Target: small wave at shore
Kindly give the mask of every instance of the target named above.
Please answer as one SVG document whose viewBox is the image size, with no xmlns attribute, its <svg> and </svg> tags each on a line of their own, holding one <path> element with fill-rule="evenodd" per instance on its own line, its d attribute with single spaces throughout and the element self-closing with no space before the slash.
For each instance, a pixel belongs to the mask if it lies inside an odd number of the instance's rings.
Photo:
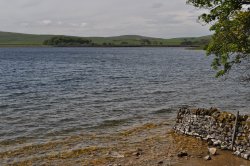
<svg viewBox="0 0 250 166">
<path fill-rule="evenodd" d="M 65 155 L 64 159 L 70 159 L 75 156 L 78 157 L 84 155 L 88 155 L 95 152 L 97 150 L 105 149 L 108 150 L 112 148 L 115 144 L 123 142 L 129 145 L 132 142 L 136 140 L 131 136 L 138 134 L 137 140 L 143 140 L 145 135 L 151 135 L 152 133 L 148 133 L 149 130 L 151 130 L 163 127 L 167 127 L 166 123 L 148 123 L 138 126 L 131 127 L 128 129 L 113 133 L 107 134 L 93 132 L 93 133 L 74 135 L 59 139 L 50 141 L 45 143 L 33 143 L 35 144 L 25 142 L 18 144 L 14 147 L 6 147 L 4 151 L 3 148 L 0 152 L 0 162 L 7 164 L 14 163 L 17 161 L 20 163 L 32 161 L 34 163 L 58 158 L 59 160 L 61 157 L 61 155 Z M 115 120 L 110 120 L 105 122 L 107 125 L 119 123 Z M 124 142 L 124 138 L 128 138 L 128 139 Z M 164 132 L 164 129 L 159 131 Z M 159 132 L 157 129 L 155 132 Z"/>
<path fill-rule="evenodd" d="M 103 129 L 111 127 L 115 127 L 117 126 L 124 125 L 124 124 L 129 122 L 132 118 L 125 118 L 123 119 L 115 119 L 105 120 L 99 124 L 93 127 L 91 127 L 91 129 L 95 128 L 96 129 Z"/>
<path fill-rule="evenodd" d="M 176 110 L 171 108 L 166 108 L 168 109 L 160 109 L 153 112 L 151 113 L 154 114 L 162 114 L 167 113 L 172 114 L 170 113 L 176 112 Z"/>
</svg>

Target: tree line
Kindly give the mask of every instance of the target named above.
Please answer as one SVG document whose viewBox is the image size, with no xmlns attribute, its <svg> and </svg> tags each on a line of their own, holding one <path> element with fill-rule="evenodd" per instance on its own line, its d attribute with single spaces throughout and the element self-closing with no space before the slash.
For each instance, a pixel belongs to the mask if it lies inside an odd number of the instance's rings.
<svg viewBox="0 0 250 166">
<path fill-rule="evenodd" d="M 85 39 L 78 37 L 72 37 L 60 36 L 56 36 L 54 37 L 53 37 L 47 40 L 45 40 L 43 44 L 45 45 L 54 46 L 62 47 L 73 46 L 89 46 L 93 45 L 92 41 L 90 40 Z"/>
</svg>

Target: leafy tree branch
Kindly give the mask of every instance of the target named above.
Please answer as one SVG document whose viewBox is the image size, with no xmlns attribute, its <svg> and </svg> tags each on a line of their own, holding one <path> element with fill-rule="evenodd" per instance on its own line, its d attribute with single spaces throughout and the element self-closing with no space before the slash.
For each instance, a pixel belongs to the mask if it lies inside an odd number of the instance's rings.
<svg viewBox="0 0 250 166">
<path fill-rule="evenodd" d="M 203 8 L 208 10 L 210 12 L 202 14 L 199 18 L 202 22 L 209 23 L 211 24 L 210 30 L 214 32 L 212 39 L 207 48 L 207 55 L 214 55 L 214 60 L 212 66 L 217 72 L 217 77 L 221 76 L 229 72 L 233 65 L 241 63 L 242 61 L 249 57 L 250 51 L 250 11 L 243 6 L 250 4 L 250 0 L 187 0 L 187 3 L 192 5 L 198 8 Z"/>
</svg>

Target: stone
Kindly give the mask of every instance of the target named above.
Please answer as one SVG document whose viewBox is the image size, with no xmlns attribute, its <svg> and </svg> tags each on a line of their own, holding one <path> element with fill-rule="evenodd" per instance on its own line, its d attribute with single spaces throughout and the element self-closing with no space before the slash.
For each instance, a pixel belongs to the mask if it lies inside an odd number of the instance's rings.
<svg viewBox="0 0 250 166">
<path fill-rule="evenodd" d="M 246 153 L 243 155 L 243 157 L 244 159 L 249 160 L 250 160 L 250 152 Z"/>
<path fill-rule="evenodd" d="M 197 155 L 197 158 L 202 158 L 202 155 Z"/>
<path fill-rule="evenodd" d="M 120 154 L 119 153 L 114 151 L 110 151 L 108 154 L 110 157 L 115 158 L 124 158 L 124 155 Z"/>
<path fill-rule="evenodd" d="M 223 144 L 220 146 L 222 150 L 227 150 L 228 148 L 228 146 Z"/>
<path fill-rule="evenodd" d="M 216 155 L 217 149 L 215 148 L 208 148 L 209 153 L 212 155 Z"/>
<path fill-rule="evenodd" d="M 238 132 L 242 132 L 243 130 L 242 126 L 241 128 L 240 126 L 238 129 Z"/>
<path fill-rule="evenodd" d="M 183 157 L 188 156 L 188 153 L 186 152 L 182 152 L 184 151 L 180 152 L 176 155 L 179 157 Z"/>
<path fill-rule="evenodd" d="M 216 154 L 217 149 L 228 150 L 234 151 L 234 154 L 245 159 L 250 160 L 250 116 L 239 116 L 237 129 L 235 141 L 232 147 L 232 140 L 236 116 L 230 113 L 220 111 L 215 108 L 207 109 L 201 109 L 203 108 L 195 109 L 191 109 L 186 108 L 181 108 L 178 113 L 177 118 L 177 122 L 174 128 L 175 132 L 193 136 L 200 139 L 207 141 L 209 147 L 216 147 L 213 153 L 209 152 L 210 157 Z M 187 158 L 191 156 L 185 153 L 187 152 L 179 152 L 178 156 Z M 198 157 L 205 157 L 202 155 Z M 141 155 L 138 152 L 137 155 Z M 211 152 L 211 150 L 213 149 L 209 148 Z"/>
<path fill-rule="evenodd" d="M 209 155 L 208 155 L 204 157 L 204 160 L 208 160 L 206 161 L 211 160 L 211 156 Z"/>
<path fill-rule="evenodd" d="M 162 165 L 164 162 L 163 161 L 159 161 L 158 164 L 158 165 Z"/>
<path fill-rule="evenodd" d="M 221 145 L 221 141 L 219 140 L 217 140 L 213 142 L 213 145 L 216 146 L 220 146 Z"/>
<path fill-rule="evenodd" d="M 209 139 L 208 142 L 208 146 L 214 145 L 213 144 L 213 143 L 211 139 Z"/>
<path fill-rule="evenodd" d="M 136 150 L 137 151 L 132 154 L 136 156 L 137 156 L 137 157 L 142 155 L 143 154 L 143 150 L 139 148 Z"/>
<path fill-rule="evenodd" d="M 241 152 L 239 151 L 235 151 L 233 154 L 237 156 L 240 156 L 241 154 Z"/>
</svg>

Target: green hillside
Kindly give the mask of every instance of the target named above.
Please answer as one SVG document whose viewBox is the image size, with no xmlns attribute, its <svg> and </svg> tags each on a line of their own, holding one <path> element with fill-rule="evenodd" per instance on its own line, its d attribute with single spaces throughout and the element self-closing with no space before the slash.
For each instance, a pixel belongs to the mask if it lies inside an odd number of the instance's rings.
<svg viewBox="0 0 250 166">
<path fill-rule="evenodd" d="M 7 45 L 18 45 L 22 46 L 23 45 L 27 46 L 31 45 L 43 45 L 44 40 L 47 40 L 53 36 L 54 35 L 41 35 L 25 34 L 17 33 L 5 32 L 1 32 L 0 30 L 0 46 Z"/>
<path fill-rule="evenodd" d="M 190 37 L 186 38 L 178 38 L 168 39 L 156 38 L 148 37 L 133 35 L 124 35 L 126 36 L 109 37 L 103 38 L 99 37 L 89 38 L 84 38 L 87 39 L 91 40 L 95 43 L 99 45 L 109 45 L 111 42 L 111 45 L 120 46 L 127 46 L 125 45 L 132 46 L 198 46 L 205 45 L 209 42 L 210 38 L 210 36 L 207 36 L 195 38 Z"/>
<path fill-rule="evenodd" d="M 109 46 L 118 47 L 123 46 L 121 47 L 136 46 L 136 47 L 143 46 L 185 46 L 202 47 L 206 45 L 210 40 L 210 36 L 198 37 L 177 38 L 169 39 L 156 38 L 134 35 L 129 35 L 109 37 L 77 37 L 67 36 L 45 35 L 40 35 L 26 34 L 6 32 L 0 32 L 0 46 L 4 47 L 5 46 L 45 46 L 43 45 L 52 46 L 104 46 L 108 47 Z M 87 44 L 81 44 L 88 40 Z"/>
</svg>

